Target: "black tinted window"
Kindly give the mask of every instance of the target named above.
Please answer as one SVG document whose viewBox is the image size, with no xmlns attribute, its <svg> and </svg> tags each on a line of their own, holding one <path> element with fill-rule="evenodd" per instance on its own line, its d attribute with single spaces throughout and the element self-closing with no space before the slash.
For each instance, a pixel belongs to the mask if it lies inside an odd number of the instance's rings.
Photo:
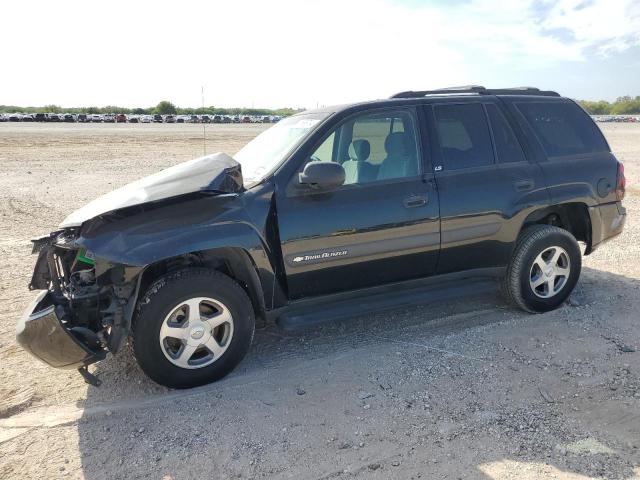
<svg viewBox="0 0 640 480">
<path fill-rule="evenodd" d="M 547 102 L 536 102 L 534 103 L 523 103 L 517 104 L 517 108 L 521 111 L 535 132 L 538 139 L 542 144 L 548 156 L 556 156 L 571 155 L 605 151 L 609 150 L 601 133 L 595 124 L 582 109 L 573 103 Z"/>
<path fill-rule="evenodd" d="M 525 157 L 521 147 L 510 125 L 502 113 L 495 104 L 487 104 L 486 106 L 493 133 L 498 159 L 500 163 L 524 161 Z"/>
<path fill-rule="evenodd" d="M 489 165 L 494 162 L 493 150 L 485 114 L 481 104 L 468 104 L 464 105 L 438 105 L 434 107 L 438 133 L 444 161 L 444 167 L 449 170 Z"/>
</svg>

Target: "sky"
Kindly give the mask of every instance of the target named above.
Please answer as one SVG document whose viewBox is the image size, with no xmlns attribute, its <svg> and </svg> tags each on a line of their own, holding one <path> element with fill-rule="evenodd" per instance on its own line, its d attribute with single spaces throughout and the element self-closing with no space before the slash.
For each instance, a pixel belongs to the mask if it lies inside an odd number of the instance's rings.
<svg viewBox="0 0 640 480">
<path fill-rule="evenodd" d="M 180 106 L 201 106 L 204 87 L 204 105 L 221 107 L 306 108 L 388 97 L 397 91 L 475 84 L 491 87 L 530 86 L 555 90 L 568 97 L 592 100 L 612 100 L 623 95 L 640 95 L 640 0 L 323 0 L 227 0 L 191 1 L 134 0 L 82 1 L 21 0 L 0 2 L 2 25 L 0 104 L 27 106 L 54 104 L 70 107 L 114 105 L 145 108 L 166 99 Z"/>
</svg>

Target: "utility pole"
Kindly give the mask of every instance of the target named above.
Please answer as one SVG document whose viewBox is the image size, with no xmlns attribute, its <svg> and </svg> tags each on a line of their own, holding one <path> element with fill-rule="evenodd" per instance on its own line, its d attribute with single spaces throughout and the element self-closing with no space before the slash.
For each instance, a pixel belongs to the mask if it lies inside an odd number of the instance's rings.
<svg viewBox="0 0 640 480">
<path fill-rule="evenodd" d="M 202 124 L 203 128 L 203 155 L 206 156 L 206 124 L 203 120 Z M 205 102 L 204 99 L 204 86 L 201 86 L 201 99 L 202 109 L 204 113 Z"/>
</svg>

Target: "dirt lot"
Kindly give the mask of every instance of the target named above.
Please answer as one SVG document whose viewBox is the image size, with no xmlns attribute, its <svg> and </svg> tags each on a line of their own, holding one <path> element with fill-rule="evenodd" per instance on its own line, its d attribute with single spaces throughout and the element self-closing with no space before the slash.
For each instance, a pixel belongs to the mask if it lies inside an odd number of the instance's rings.
<svg viewBox="0 0 640 480">
<path fill-rule="evenodd" d="M 92 368 L 104 382 L 101 388 L 88 387 L 76 372 L 56 371 L 34 361 L 14 343 L 14 324 L 32 295 L 25 289 L 35 259 L 30 255 L 29 238 L 52 230 L 70 212 L 94 197 L 134 179 L 202 153 L 202 125 L 75 125 L 0 124 L 0 248 L 4 267 L 0 272 L 0 420 L 0 478 L 78 478 L 101 479 L 160 478 L 443 478 L 534 479 L 640 478 L 640 228 L 636 222 L 640 202 L 640 125 L 604 124 L 605 134 L 627 170 L 627 228 L 622 236 L 585 259 L 582 279 L 569 305 L 545 315 L 531 316 L 504 306 L 497 293 L 404 309 L 292 333 L 269 327 L 258 332 L 250 355 L 233 374 L 217 384 L 188 391 L 171 391 L 149 382 L 140 371 L 128 350 Z M 207 150 L 232 152 L 265 127 L 258 125 L 214 125 L 207 127 Z"/>
</svg>

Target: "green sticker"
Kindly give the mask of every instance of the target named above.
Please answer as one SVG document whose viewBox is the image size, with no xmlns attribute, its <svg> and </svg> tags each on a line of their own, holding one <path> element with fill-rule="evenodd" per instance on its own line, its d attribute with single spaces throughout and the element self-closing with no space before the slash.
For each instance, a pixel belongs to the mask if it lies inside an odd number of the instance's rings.
<svg viewBox="0 0 640 480">
<path fill-rule="evenodd" d="M 95 258 L 92 252 L 88 251 L 85 249 L 80 249 L 78 252 L 76 260 L 90 265 L 95 265 Z"/>
</svg>

